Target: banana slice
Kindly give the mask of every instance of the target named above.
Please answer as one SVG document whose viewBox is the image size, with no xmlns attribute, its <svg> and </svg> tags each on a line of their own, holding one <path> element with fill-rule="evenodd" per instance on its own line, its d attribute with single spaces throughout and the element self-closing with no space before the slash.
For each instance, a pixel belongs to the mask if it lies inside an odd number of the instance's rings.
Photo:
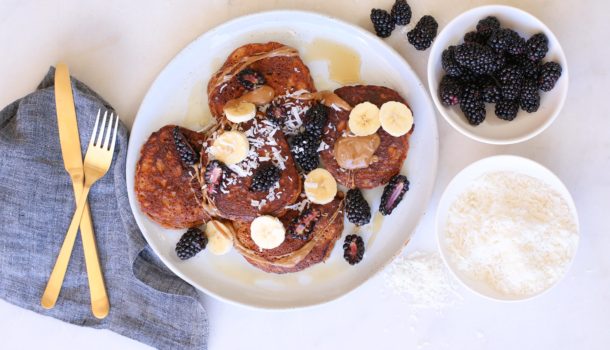
<svg viewBox="0 0 610 350">
<path fill-rule="evenodd" d="M 326 204 L 330 202 L 335 198 L 337 191 L 337 184 L 335 179 L 326 169 L 319 168 L 310 172 L 306 177 L 304 184 L 305 194 L 310 201 L 317 204 Z"/>
<path fill-rule="evenodd" d="M 364 102 L 355 106 L 351 111 L 349 117 L 348 125 L 351 132 L 358 136 L 367 136 L 375 133 L 381 125 L 379 117 L 379 108 L 375 105 L 369 102 Z"/>
<path fill-rule="evenodd" d="M 224 107 L 223 110 L 228 120 L 235 123 L 239 123 L 244 122 L 250 120 L 256 116 L 256 107 L 254 103 L 243 101 L 238 99 L 234 99 L 227 102 Z"/>
<path fill-rule="evenodd" d="M 285 240 L 285 229 L 283 223 L 278 218 L 268 215 L 264 215 L 253 220 L 250 227 L 251 237 L 255 244 L 262 249 L 272 249 L 277 247 Z"/>
<path fill-rule="evenodd" d="M 213 144 L 210 151 L 215 158 L 226 164 L 235 164 L 240 162 L 245 159 L 249 151 L 249 142 L 244 133 L 237 131 L 226 131 L 218 136 L 218 137 Z"/>
<path fill-rule="evenodd" d="M 217 255 L 223 255 L 229 252 L 233 246 L 233 238 L 232 229 L 220 221 L 216 220 L 210 220 L 206 225 L 206 233 L 208 240 L 207 248 L 212 254 Z"/>
<path fill-rule="evenodd" d="M 404 135 L 410 131 L 413 125 L 413 116 L 411 110 L 403 103 L 392 101 L 390 101 L 385 103 L 381 106 L 379 116 L 382 128 L 391 135 L 397 137 Z"/>
</svg>

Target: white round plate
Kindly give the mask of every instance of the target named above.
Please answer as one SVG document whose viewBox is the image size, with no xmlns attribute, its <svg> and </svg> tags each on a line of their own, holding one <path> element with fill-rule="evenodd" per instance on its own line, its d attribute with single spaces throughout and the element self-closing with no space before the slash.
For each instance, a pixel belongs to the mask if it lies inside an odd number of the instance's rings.
<svg viewBox="0 0 610 350">
<path fill-rule="evenodd" d="M 537 135 L 547 128 L 556 118 L 562 109 L 567 95 L 568 85 L 568 65 L 563 51 L 556 37 L 546 25 L 532 15 L 524 11 L 513 7 L 498 5 L 491 5 L 472 9 L 461 14 L 451 21 L 440 33 L 434 41 L 429 58 L 427 70 L 430 93 L 438 110 L 449 124 L 464 135 L 481 142 L 492 144 L 512 144 L 525 141 Z M 494 105 L 487 104 L 487 113 L 485 121 L 476 127 L 469 124 L 458 106 L 447 107 L 442 104 L 438 96 L 438 86 L 445 73 L 441 64 L 442 53 L 448 46 L 462 44 L 464 34 L 475 29 L 479 20 L 489 16 L 496 16 L 503 27 L 511 28 L 527 39 L 534 34 L 542 32 L 549 38 L 549 50 L 543 62 L 554 61 L 560 64 L 563 70 L 560 78 L 551 92 L 541 92 L 540 108 L 535 113 L 530 113 L 520 110 L 515 120 L 509 122 L 502 120 L 495 116 Z"/>
<path fill-rule="evenodd" d="M 297 11 L 273 11 L 241 17 L 221 25 L 202 35 L 180 52 L 164 69 L 155 80 L 142 102 L 132 129 L 127 160 L 126 176 L 130 202 L 136 220 L 147 241 L 166 265 L 180 277 L 206 293 L 227 301 L 258 308 L 277 309 L 304 307 L 327 302 L 343 295 L 359 286 L 392 260 L 408 241 L 425 211 L 435 182 L 438 147 L 438 136 L 434 110 L 424 86 L 410 67 L 393 49 L 363 29 L 323 15 Z M 297 273 L 281 275 L 266 273 L 251 266 L 234 250 L 223 256 L 215 256 L 205 251 L 186 261 L 180 261 L 173 250 L 183 230 L 167 230 L 152 221 L 141 212 L 134 194 L 134 174 L 141 147 L 152 133 L 168 123 L 199 129 L 209 115 L 205 90 L 208 80 L 235 48 L 248 43 L 278 41 L 297 48 L 303 58 L 308 44 L 315 39 L 327 39 L 355 49 L 361 57 L 361 78 L 364 83 L 388 86 L 395 89 L 410 103 L 415 119 L 415 131 L 411 137 L 409 154 L 401 172 L 409 177 L 411 188 L 403 201 L 391 216 L 385 218 L 379 233 L 374 238 L 370 226 L 361 231 L 369 245 L 364 260 L 356 266 L 347 265 L 342 256 L 342 238 L 338 241 L 327 261 Z M 306 60 L 318 89 L 335 88 L 328 78 L 327 67 L 325 61 L 310 61 Z M 373 209 L 378 208 L 382 187 L 365 193 Z M 344 234 L 353 230 L 353 226 L 347 225 Z"/>
<path fill-rule="evenodd" d="M 459 271 L 450 257 L 445 237 L 445 226 L 449 209 L 458 196 L 462 193 L 475 181 L 485 174 L 501 171 L 509 171 L 533 177 L 545 183 L 560 194 L 564 199 L 571 211 L 578 229 L 578 216 L 574 202 L 568 190 L 559 178 L 547 168 L 534 161 L 526 158 L 510 155 L 498 155 L 482 159 L 471 164 L 458 173 L 448 185 L 442 195 L 437 208 L 436 221 L 436 231 L 438 244 L 443 260 L 453 274 L 464 286 L 477 294 L 493 300 L 502 301 L 521 301 L 528 300 L 543 294 L 559 283 L 560 279 L 543 291 L 537 294 L 525 297 L 508 296 L 493 289 L 483 282 L 469 278 Z M 574 259 L 575 253 L 570 262 L 563 272 L 565 277 Z"/>
</svg>

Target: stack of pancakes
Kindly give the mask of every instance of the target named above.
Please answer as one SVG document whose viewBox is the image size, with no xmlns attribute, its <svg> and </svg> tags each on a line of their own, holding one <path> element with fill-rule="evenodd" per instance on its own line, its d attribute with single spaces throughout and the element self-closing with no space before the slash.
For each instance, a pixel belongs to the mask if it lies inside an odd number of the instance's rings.
<svg viewBox="0 0 610 350">
<path fill-rule="evenodd" d="M 248 262 L 264 271 L 278 273 L 296 272 L 327 259 L 343 230 L 344 218 L 344 195 L 340 190 L 334 200 L 324 205 L 310 203 L 302 192 L 302 178 L 293 159 L 287 139 L 291 133 L 298 132 L 283 125 L 271 127 L 264 112 L 268 106 L 258 109 L 256 118 L 244 123 L 234 124 L 226 120 L 222 110 L 226 103 L 243 95 L 247 90 L 238 80 L 237 73 L 249 67 L 264 76 L 265 84 L 273 88 L 276 96 L 271 104 L 283 106 L 303 122 L 307 124 L 306 110 L 315 102 L 294 97 L 305 92 L 312 93 L 316 90 L 308 69 L 294 49 L 276 42 L 263 44 L 247 44 L 233 51 L 219 70 L 209 81 L 207 92 L 210 110 L 218 123 L 212 129 L 200 133 L 181 128 L 182 132 L 195 151 L 200 152 L 199 164 L 189 167 L 182 164 L 172 137 L 173 126 L 166 126 L 151 135 L 142 148 L 136 171 L 135 191 L 142 211 L 162 226 L 170 228 L 187 228 L 200 225 L 213 218 L 226 220 L 232 224 L 235 248 Z M 216 136 L 224 130 L 250 131 L 249 138 L 260 140 L 260 146 L 252 147 L 259 157 L 281 158 L 282 168 L 279 184 L 271 197 L 268 192 L 251 192 L 252 172 L 242 174 L 224 186 L 222 191 L 206 192 L 204 174 L 209 157 L 206 151 Z M 322 139 L 329 147 L 320 153 L 322 162 L 339 183 L 349 188 L 371 188 L 387 183 L 392 176 L 398 173 L 407 155 L 409 134 L 399 137 L 392 137 L 380 128 L 378 132 L 381 142 L 375 154 L 378 160 L 367 168 L 350 171 L 340 168 L 333 156 L 333 145 L 347 127 L 349 111 L 329 107 L 329 117 Z M 286 227 L 307 208 L 318 209 L 321 215 L 312 232 L 306 240 L 292 238 L 289 234 L 281 245 L 273 249 L 260 249 L 250 237 L 250 222 L 260 215 L 272 215 L 279 218 Z M 338 88 L 335 93 L 353 107 L 360 102 L 368 101 L 379 106 L 388 101 L 406 102 L 394 91 L 386 87 L 360 85 Z"/>
</svg>

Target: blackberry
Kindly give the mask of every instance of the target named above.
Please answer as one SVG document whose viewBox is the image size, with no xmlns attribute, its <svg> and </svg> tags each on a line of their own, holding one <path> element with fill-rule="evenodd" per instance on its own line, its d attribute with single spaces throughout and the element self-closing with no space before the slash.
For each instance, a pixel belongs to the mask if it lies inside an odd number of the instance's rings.
<svg viewBox="0 0 610 350">
<path fill-rule="evenodd" d="M 538 83 L 539 89 L 546 92 L 551 91 L 554 87 L 557 81 L 560 77 L 562 73 L 562 67 L 558 63 L 554 62 L 548 62 L 543 64 L 540 68 L 538 76 Z"/>
<path fill-rule="evenodd" d="M 472 125 L 478 125 L 484 121 L 486 114 L 485 104 L 482 97 L 480 92 L 477 86 L 473 84 L 469 84 L 464 87 L 460 102 L 460 108 L 464 114 L 468 122 Z"/>
<path fill-rule="evenodd" d="M 393 176 L 385 187 L 383 191 L 379 208 L 380 213 L 385 216 L 390 215 L 400 202 L 405 194 L 409 189 L 410 184 L 406 176 L 398 174 Z"/>
<path fill-rule="evenodd" d="M 538 75 L 539 66 L 539 62 L 533 61 L 529 59 L 526 55 L 520 55 L 511 57 L 510 62 L 516 65 L 522 69 L 524 76 L 524 78 L 528 78 L 537 79 Z"/>
<path fill-rule="evenodd" d="M 409 43 L 413 45 L 416 49 L 421 51 L 425 50 L 430 47 L 432 42 L 436 36 L 438 28 L 438 24 L 432 16 L 426 15 L 421 18 L 413 29 L 407 33 L 407 38 Z"/>
<path fill-rule="evenodd" d="M 463 85 L 471 84 L 471 83 L 476 85 L 479 86 L 482 78 L 482 76 L 474 73 L 468 69 L 467 68 L 463 68 L 463 73 L 459 76 L 459 80 L 462 84 Z"/>
<path fill-rule="evenodd" d="M 261 192 L 268 191 L 272 187 L 279 181 L 281 173 L 280 169 L 271 163 L 266 163 L 258 167 L 254 173 L 251 185 L 249 190 L 256 192 Z"/>
<path fill-rule="evenodd" d="M 249 68 L 246 68 L 239 72 L 237 76 L 240 83 L 248 90 L 253 90 L 257 88 L 266 83 L 265 79 L 259 72 Z"/>
<path fill-rule="evenodd" d="M 473 42 L 469 42 L 457 46 L 455 52 L 455 58 L 458 63 L 472 71 L 473 73 L 481 75 L 493 73 L 497 68 L 497 55 L 488 47 Z"/>
<path fill-rule="evenodd" d="M 319 163 L 319 156 L 317 150 L 321 142 L 320 137 L 306 131 L 293 136 L 290 145 L 292 154 L 295 161 L 304 172 L 307 173 L 318 167 Z"/>
<path fill-rule="evenodd" d="M 488 37 L 480 33 L 475 31 L 471 31 L 471 32 L 466 33 L 463 38 L 464 42 L 473 42 L 478 44 L 485 45 L 487 41 Z"/>
<path fill-rule="evenodd" d="M 278 105 L 272 102 L 267 108 L 266 112 L 266 117 L 279 127 L 283 127 L 283 121 L 285 118 L 287 114 L 286 110 L 280 105 Z"/>
<path fill-rule="evenodd" d="M 185 260 L 189 259 L 194 256 L 205 248 L 208 242 L 207 236 L 198 228 L 189 228 L 182 236 L 176 246 L 175 249 L 177 255 L 181 260 Z"/>
<path fill-rule="evenodd" d="M 476 28 L 477 32 L 487 37 L 491 36 L 492 33 L 496 30 L 500 29 L 500 23 L 498 19 L 493 16 L 489 16 L 483 19 L 482 19 L 477 23 Z"/>
<path fill-rule="evenodd" d="M 526 54 L 529 59 L 533 61 L 539 61 L 543 59 L 546 55 L 548 51 L 548 39 L 544 33 L 538 33 L 529 38 L 526 43 Z"/>
<path fill-rule="evenodd" d="M 449 76 L 444 76 L 441 81 L 439 87 L 439 96 L 441 100 L 444 105 L 449 106 L 458 104 L 460 100 L 460 96 L 462 92 L 462 86 L 458 80 Z"/>
<path fill-rule="evenodd" d="M 525 51 L 525 40 L 517 33 L 513 29 L 504 28 L 493 31 L 488 41 L 488 46 L 500 53 L 508 53 L 512 55 L 519 55 Z"/>
<path fill-rule="evenodd" d="M 392 32 L 395 27 L 395 23 L 393 17 L 387 11 L 380 9 L 372 9 L 370 14 L 370 18 L 373 24 L 376 35 L 382 38 L 386 38 L 390 36 Z"/>
<path fill-rule="evenodd" d="M 204 175 L 204 180 L 209 194 L 213 194 L 217 192 L 222 185 L 224 180 L 227 176 L 231 174 L 231 170 L 223 163 L 217 160 L 210 161 L 206 167 Z"/>
<path fill-rule="evenodd" d="M 182 164 L 186 166 L 193 166 L 198 162 L 199 158 L 199 153 L 195 152 L 178 126 L 175 126 L 172 133 L 176 149 L 180 157 Z"/>
<path fill-rule="evenodd" d="M 538 91 L 538 87 L 537 82 L 533 80 L 527 79 L 523 84 L 519 100 L 520 108 L 529 113 L 532 113 L 537 111 L 540 105 L 540 95 Z"/>
<path fill-rule="evenodd" d="M 305 126 L 305 130 L 310 133 L 319 137 L 321 136 L 326 125 L 328 118 L 328 111 L 326 106 L 320 103 L 314 105 L 308 109 L 305 115 L 306 121 Z"/>
<path fill-rule="evenodd" d="M 456 77 L 461 75 L 463 70 L 461 66 L 457 62 L 455 59 L 455 50 L 456 46 L 450 46 L 443 51 L 441 60 L 442 66 L 445 71 L 449 76 Z"/>
<path fill-rule="evenodd" d="M 495 106 L 495 113 L 497 117 L 504 120 L 511 121 L 515 119 L 517 115 L 519 107 L 519 101 L 513 100 L 501 99 Z"/>
<path fill-rule="evenodd" d="M 321 216 L 321 211 L 316 208 L 309 208 L 304 211 L 298 216 L 294 218 L 288 228 L 288 233 L 291 238 L 295 239 L 304 240 L 308 240 L 311 235 L 316 224 L 319 220 Z"/>
<path fill-rule="evenodd" d="M 501 91 L 497 84 L 492 80 L 489 80 L 483 87 L 481 91 L 483 101 L 487 103 L 497 103 L 501 98 Z"/>
<path fill-rule="evenodd" d="M 520 94 L 521 87 L 524 77 L 523 70 L 519 67 L 515 65 L 511 65 L 501 70 L 498 75 L 498 79 L 500 83 L 502 95 L 504 99 L 510 100 L 514 100 L 518 98 Z"/>
<path fill-rule="evenodd" d="M 406 0 L 396 0 L 391 10 L 391 15 L 394 21 L 398 25 L 405 25 L 409 24 L 411 19 L 412 13 L 411 9 Z"/>
<path fill-rule="evenodd" d="M 371 210 L 369 204 L 363 196 L 360 190 L 356 188 L 348 190 L 346 197 L 346 211 L 348 220 L 352 223 L 358 226 L 361 226 L 369 223 L 371 218 Z"/>
<path fill-rule="evenodd" d="M 346 236 L 343 246 L 344 254 L 344 258 L 350 265 L 354 265 L 360 262 L 363 258 L 365 249 L 363 240 L 360 236 L 353 234 Z"/>
</svg>

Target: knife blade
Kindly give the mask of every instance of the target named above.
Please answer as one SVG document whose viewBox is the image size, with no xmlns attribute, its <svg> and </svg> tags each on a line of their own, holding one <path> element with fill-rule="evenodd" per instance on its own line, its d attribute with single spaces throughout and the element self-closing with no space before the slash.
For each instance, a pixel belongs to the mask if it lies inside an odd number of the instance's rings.
<svg viewBox="0 0 610 350">
<path fill-rule="evenodd" d="M 56 110 L 58 121 L 58 127 L 61 150 L 65 168 L 71 178 L 76 202 L 83 190 L 84 174 L 77 120 L 68 67 L 61 63 L 56 66 L 55 79 L 55 90 Z M 109 311 L 109 304 L 97 252 L 89 207 L 87 203 L 84 210 L 80 227 L 90 292 L 92 313 L 98 318 L 105 318 Z M 60 292 L 76 237 L 76 233 L 65 237 L 56 262 L 41 301 L 42 306 L 46 308 L 53 308 Z"/>
</svg>

